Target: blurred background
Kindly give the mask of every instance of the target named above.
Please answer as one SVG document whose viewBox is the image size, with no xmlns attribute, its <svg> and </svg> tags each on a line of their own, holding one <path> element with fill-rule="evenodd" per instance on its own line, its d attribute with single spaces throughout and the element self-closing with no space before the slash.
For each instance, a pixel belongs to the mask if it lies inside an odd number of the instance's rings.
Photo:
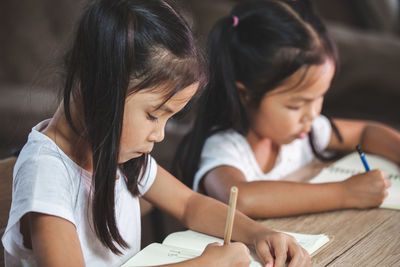
<svg viewBox="0 0 400 267">
<path fill-rule="evenodd" d="M 61 86 L 60 79 L 62 77 L 61 58 L 71 39 L 71 34 L 74 24 L 85 2 L 81 0 L 22 0 L 18 1 L 2 0 L 0 4 L 0 153 L 0 159 L 8 157 L 16 153 L 24 144 L 31 128 L 41 120 L 51 117 L 58 104 Z M 400 129 L 400 0 L 315 0 L 315 6 L 325 22 L 332 37 L 338 46 L 340 59 L 340 68 L 326 97 L 323 113 L 330 116 L 376 120 L 387 123 Z M 216 20 L 229 14 L 231 7 L 241 0 L 177 0 L 194 31 L 200 46 L 204 46 L 209 31 Z M 143 220 L 143 245 L 163 239 L 166 234 L 183 228 L 172 219 L 153 208 L 144 205 Z M 184 133 L 190 128 L 191 115 L 182 120 L 173 120 L 167 125 L 165 141 L 156 146 L 153 155 L 162 166 L 169 170 L 177 144 Z M 9 208 L 8 201 L 3 208 Z M 1 224 L 1 230 L 6 226 Z M 0 183 L 5 183 L 3 178 Z"/>
</svg>

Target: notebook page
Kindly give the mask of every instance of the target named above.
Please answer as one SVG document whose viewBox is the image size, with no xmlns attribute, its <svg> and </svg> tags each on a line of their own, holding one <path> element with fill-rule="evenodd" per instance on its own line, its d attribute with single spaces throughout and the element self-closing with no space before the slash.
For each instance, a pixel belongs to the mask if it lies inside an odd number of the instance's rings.
<svg viewBox="0 0 400 267">
<path fill-rule="evenodd" d="M 293 236 L 304 249 L 311 255 L 324 245 L 330 241 L 329 237 L 327 235 L 323 234 L 319 234 L 315 235 L 315 234 L 311 235 L 307 234 L 303 234 L 288 232 L 283 232 L 285 233 Z"/>
<path fill-rule="evenodd" d="M 309 182 L 313 183 L 318 183 L 342 181 L 356 174 L 365 172 L 365 169 L 357 152 L 353 152 L 333 164 L 329 167 L 324 169 L 315 177 Z M 365 154 L 366 159 L 371 169 L 380 169 L 385 171 L 392 183 L 392 186 L 387 190 L 389 195 L 384 201 L 381 206 L 383 208 L 400 209 L 400 168 L 394 163 L 380 156 L 369 154 Z"/>
<path fill-rule="evenodd" d="M 216 242 L 223 243 L 222 239 L 210 236 L 204 234 L 189 230 L 181 232 L 176 232 L 171 234 L 164 240 L 163 244 L 171 245 L 179 247 L 184 247 L 189 249 L 198 250 L 203 250 L 210 243 Z M 329 242 L 329 236 L 322 234 L 315 235 L 294 233 L 290 232 L 283 232 L 293 236 L 299 243 L 310 255 L 316 251 L 325 244 Z M 253 254 L 253 260 L 257 257 Z"/>
<path fill-rule="evenodd" d="M 223 244 L 223 240 L 219 238 L 211 236 L 190 230 L 175 232 L 169 235 L 164 239 L 163 244 L 173 246 L 179 247 L 183 247 L 188 249 L 200 251 L 202 252 L 208 244 L 216 242 Z M 259 267 L 263 266 L 257 261 L 257 255 L 253 252 L 251 256 L 251 262 L 250 267 Z"/>
<path fill-rule="evenodd" d="M 194 250 L 203 251 L 208 244 L 216 242 L 223 244 L 223 240 L 219 238 L 189 230 L 185 231 L 175 232 L 170 234 L 164 239 L 163 244 L 186 248 Z"/>
<path fill-rule="evenodd" d="M 189 230 L 170 234 L 164 241 L 163 244 L 155 243 L 150 244 L 121 266 L 122 267 L 138 267 L 151 266 L 165 264 L 175 263 L 190 259 L 201 255 L 207 244 L 215 242 L 223 243 L 222 239 Z M 289 232 L 284 233 L 289 234 L 296 238 L 300 245 L 307 250 L 310 255 L 316 251 L 329 241 L 329 237 L 323 234 L 317 235 L 300 234 Z M 250 267 L 262 267 L 262 265 L 257 259 L 255 252 L 253 251 L 251 256 L 252 260 Z"/>
<path fill-rule="evenodd" d="M 152 243 L 139 252 L 133 257 L 120 267 L 135 267 L 152 266 L 166 264 L 175 263 L 194 258 L 201 255 L 201 251 L 196 251 L 184 248 L 180 248 L 158 243 Z"/>
</svg>

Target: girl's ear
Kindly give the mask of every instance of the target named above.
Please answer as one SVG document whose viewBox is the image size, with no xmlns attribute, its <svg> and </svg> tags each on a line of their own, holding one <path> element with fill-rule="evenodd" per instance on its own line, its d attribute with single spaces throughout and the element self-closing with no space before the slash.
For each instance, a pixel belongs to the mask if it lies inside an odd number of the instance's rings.
<svg viewBox="0 0 400 267">
<path fill-rule="evenodd" d="M 250 96 L 249 95 L 248 90 L 244 85 L 243 83 L 236 81 L 235 84 L 237 88 L 237 92 L 241 103 L 243 106 L 248 106 L 250 100 Z"/>
</svg>

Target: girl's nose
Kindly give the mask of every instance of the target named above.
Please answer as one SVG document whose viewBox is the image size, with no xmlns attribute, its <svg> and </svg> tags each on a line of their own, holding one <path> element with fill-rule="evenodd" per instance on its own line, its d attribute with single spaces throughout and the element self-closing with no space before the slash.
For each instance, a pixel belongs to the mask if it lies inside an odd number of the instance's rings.
<svg viewBox="0 0 400 267">
<path fill-rule="evenodd" d="M 307 109 L 307 110 L 303 117 L 303 121 L 308 122 L 308 121 L 312 121 L 319 115 L 321 108 L 321 106 L 319 104 L 315 103 L 310 103 L 308 108 Z"/>
<path fill-rule="evenodd" d="M 149 141 L 154 142 L 160 142 L 164 139 L 165 135 L 165 129 L 164 125 L 160 125 L 160 126 L 155 128 L 152 132 L 149 137 Z"/>
</svg>

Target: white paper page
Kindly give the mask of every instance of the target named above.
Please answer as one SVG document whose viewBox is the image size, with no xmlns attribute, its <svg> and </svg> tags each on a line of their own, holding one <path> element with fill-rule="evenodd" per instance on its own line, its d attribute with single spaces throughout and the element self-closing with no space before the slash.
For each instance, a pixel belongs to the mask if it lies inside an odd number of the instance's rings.
<svg viewBox="0 0 400 267">
<path fill-rule="evenodd" d="M 156 243 L 152 243 L 146 247 L 124 264 L 120 267 L 133 267 L 152 266 L 166 264 L 175 263 L 194 258 L 201 255 L 201 251 L 196 251 L 183 248 L 179 248 L 162 244 Z"/>
<path fill-rule="evenodd" d="M 223 243 L 222 239 L 189 230 L 185 231 L 177 232 L 171 234 L 164 240 L 163 244 L 153 243 L 146 247 L 120 267 L 136 267 L 153 266 L 157 265 L 175 263 L 190 259 L 201 255 L 206 246 L 210 243 L 216 242 Z M 318 235 L 313 235 L 301 234 L 289 232 L 284 232 L 295 237 L 299 244 L 311 254 L 317 250 L 329 241 L 328 236 L 322 234 Z M 252 260 L 250 267 L 262 267 L 262 264 L 256 260 L 258 258 L 254 252 L 251 254 Z"/>
<path fill-rule="evenodd" d="M 187 230 L 188 231 L 176 232 L 171 234 L 164 240 L 163 244 L 171 245 L 179 247 L 184 247 L 188 249 L 197 250 L 203 251 L 209 243 L 218 242 L 222 244 L 223 240 L 219 238 L 214 237 L 193 231 Z M 310 255 L 316 251 L 325 244 L 329 242 L 329 237 L 323 234 L 315 235 L 303 234 L 288 232 L 283 232 L 291 235 L 296 238 L 299 243 Z M 257 258 L 253 252 L 252 259 L 254 262 Z"/>
<path fill-rule="evenodd" d="M 193 250 L 203 251 L 208 244 L 216 242 L 223 244 L 223 240 L 219 238 L 211 236 L 190 230 L 185 231 L 177 232 L 171 234 L 167 236 L 163 242 L 163 244 L 170 245 L 178 247 L 182 247 Z M 261 267 L 262 265 L 257 261 L 257 257 L 255 253 L 252 253 L 251 257 L 252 263 L 251 261 L 250 267 Z"/>
<path fill-rule="evenodd" d="M 327 235 L 323 234 L 313 235 L 303 234 L 288 232 L 283 232 L 285 233 L 293 236 L 298 242 L 310 255 L 316 251 L 321 247 L 327 243 L 328 243 L 330 239 Z"/>
<path fill-rule="evenodd" d="M 216 242 L 223 244 L 223 240 L 219 238 L 204 234 L 190 230 L 182 231 L 172 233 L 164 239 L 163 244 L 186 248 L 194 250 L 203 251 L 208 244 Z"/>
<path fill-rule="evenodd" d="M 313 183 L 318 183 L 342 181 L 356 174 L 364 172 L 366 171 L 357 152 L 350 154 L 336 162 L 329 167 L 324 169 L 315 177 L 309 182 Z M 400 168 L 394 163 L 380 156 L 370 154 L 366 154 L 365 156 L 371 170 L 376 169 L 384 170 L 387 174 L 393 185 L 388 190 L 388 197 L 384 201 L 380 207 L 385 208 L 400 209 Z"/>
</svg>

